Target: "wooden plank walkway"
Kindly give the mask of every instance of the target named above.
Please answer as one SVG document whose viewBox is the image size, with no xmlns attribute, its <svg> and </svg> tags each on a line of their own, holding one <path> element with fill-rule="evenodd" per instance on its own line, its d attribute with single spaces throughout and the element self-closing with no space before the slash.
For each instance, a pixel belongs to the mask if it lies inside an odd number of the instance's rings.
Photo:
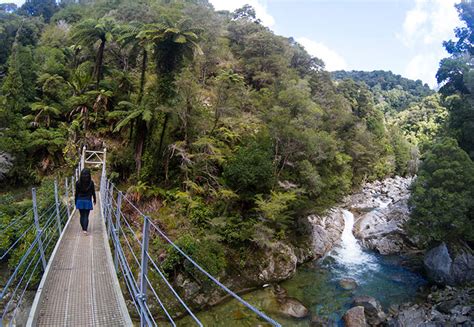
<svg viewBox="0 0 474 327">
<path fill-rule="evenodd" d="M 90 214 L 89 223 L 89 232 L 87 236 L 83 234 L 79 221 L 79 213 L 77 212 L 68 224 L 47 272 L 46 276 L 39 288 L 27 326 L 133 326 L 131 322 L 114 268 L 103 220 L 100 213 L 100 207 L 99 202 Z"/>
</svg>

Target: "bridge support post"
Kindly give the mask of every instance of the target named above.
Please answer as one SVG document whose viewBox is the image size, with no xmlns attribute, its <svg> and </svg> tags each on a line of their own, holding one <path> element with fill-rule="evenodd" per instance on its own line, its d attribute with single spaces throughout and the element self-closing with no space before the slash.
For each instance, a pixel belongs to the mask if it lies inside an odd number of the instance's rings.
<svg viewBox="0 0 474 327">
<path fill-rule="evenodd" d="M 109 193 L 110 186 L 110 182 L 104 176 L 103 201 L 103 205 L 102 203 L 103 209 L 103 218 L 105 222 L 106 225 L 107 223 L 107 216 L 109 208 L 110 202 L 109 196 L 110 192 Z"/>
<path fill-rule="evenodd" d="M 102 165 L 101 182 L 100 188 L 101 200 L 103 203 L 102 207 L 104 208 L 103 213 L 102 211 L 104 219 L 106 217 L 105 212 L 104 202 L 105 202 L 107 195 L 109 181 L 107 180 L 106 173 L 106 148 L 104 148 Z"/>
<path fill-rule="evenodd" d="M 74 176 L 75 175 L 71 176 L 71 182 L 72 196 L 74 200 L 75 198 L 75 181 Z M 74 204 L 75 207 L 75 201 L 73 202 Z"/>
<path fill-rule="evenodd" d="M 81 156 L 79 170 L 79 174 L 85 166 L 85 160 L 86 146 L 83 146 Z"/>
<path fill-rule="evenodd" d="M 41 259 L 44 272 L 46 269 L 46 261 L 41 237 L 42 233 L 42 231 L 39 224 L 39 219 L 37 207 L 36 190 L 35 188 L 32 188 L 32 196 L 33 208 L 34 218 L 37 234 L 36 236 Z"/>
<path fill-rule="evenodd" d="M 104 176 L 106 175 L 106 160 L 107 150 L 108 149 L 104 148 L 103 153 L 102 171 Z"/>
<path fill-rule="evenodd" d="M 55 178 L 54 185 L 55 200 L 56 214 L 57 222 L 59 235 L 61 235 L 62 231 L 61 220 L 60 212 L 60 208 L 58 192 L 58 184 L 56 179 Z"/>
<path fill-rule="evenodd" d="M 68 187 L 69 189 L 68 182 L 68 178 L 65 178 L 65 194 L 66 200 L 67 216 L 69 219 L 70 215 L 70 205 L 69 192 Z"/>
<path fill-rule="evenodd" d="M 109 239 L 111 238 L 112 226 L 112 217 L 113 199 L 113 183 L 110 183 L 110 193 L 109 197 L 108 206 L 107 204 L 108 209 L 106 221 L 107 229 L 108 233 L 108 237 Z"/>
<path fill-rule="evenodd" d="M 140 326 L 143 327 L 147 325 L 147 316 L 146 318 L 147 313 L 145 308 L 146 302 L 147 284 L 148 262 L 148 254 L 149 236 L 150 226 L 149 221 L 149 217 L 144 216 L 144 220 L 142 238 L 141 260 L 140 283 L 140 294 L 139 298 L 140 304 Z"/>
<path fill-rule="evenodd" d="M 114 232 L 117 238 L 117 242 L 120 242 L 120 226 L 121 206 L 123 194 L 120 190 L 118 193 L 117 200 L 117 206 L 115 215 L 116 217 Z M 118 246 L 115 246 L 115 253 L 114 262 L 116 271 L 118 272 L 119 248 Z"/>
</svg>

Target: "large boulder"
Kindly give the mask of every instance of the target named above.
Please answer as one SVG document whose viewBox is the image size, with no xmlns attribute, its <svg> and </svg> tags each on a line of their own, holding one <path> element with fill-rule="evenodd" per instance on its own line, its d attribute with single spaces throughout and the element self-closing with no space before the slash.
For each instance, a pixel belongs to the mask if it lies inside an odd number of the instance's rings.
<svg viewBox="0 0 474 327">
<path fill-rule="evenodd" d="M 6 175 L 10 170 L 12 168 L 14 159 L 9 153 L 3 152 L 0 151 L 0 181 L 1 181 L 6 178 Z"/>
<path fill-rule="evenodd" d="M 299 300 L 289 297 L 287 297 L 280 303 L 279 304 L 279 310 L 278 310 L 281 314 L 294 318 L 299 318 L 297 319 L 308 317 L 310 312 Z"/>
<path fill-rule="evenodd" d="M 364 307 L 360 306 L 357 306 L 350 309 L 344 314 L 343 319 L 346 327 L 366 327 L 367 325 L 364 312 Z"/>
<path fill-rule="evenodd" d="M 247 286 L 254 286 L 269 283 L 275 283 L 292 277 L 295 273 L 298 262 L 298 258 L 293 247 L 283 242 L 273 242 L 264 249 L 256 250 L 254 256 L 245 262 L 241 270 L 246 272 L 244 277 L 247 281 Z"/>
<path fill-rule="evenodd" d="M 304 318 L 309 316 L 310 312 L 306 306 L 297 299 L 292 297 L 289 297 L 287 292 L 284 288 L 277 284 L 273 286 L 273 293 L 275 297 L 277 304 L 277 312 L 286 316 L 293 318 Z"/>
<path fill-rule="evenodd" d="M 375 250 L 384 255 L 403 253 L 409 251 L 414 247 L 413 240 L 409 239 L 404 230 L 404 225 L 410 217 L 410 212 L 408 206 L 408 200 L 410 195 L 409 186 L 412 182 L 412 178 L 395 177 L 371 183 L 365 184 L 361 191 L 346 198 L 345 205 L 350 208 L 356 215 L 356 221 L 354 225 L 354 236 L 359 239 L 364 247 Z"/>
<path fill-rule="evenodd" d="M 474 281 L 474 257 L 472 249 L 465 245 L 459 246 L 449 246 L 444 242 L 439 245 L 426 252 L 423 262 L 428 278 L 433 282 L 445 285 L 460 285 L 469 283 Z"/>
<path fill-rule="evenodd" d="M 367 248 L 375 250 L 384 255 L 401 253 L 406 252 L 414 246 L 413 242 L 408 237 L 404 229 L 404 226 L 410 217 L 407 201 L 408 201 L 408 196 L 397 202 L 381 208 L 373 210 L 358 217 L 354 229 L 354 235 L 361 240 L 363 246 Z"/>
<path fill-rule="evenodd" d="M 343 210 L 340 208 L 334 208 L 329 211 L 327 215 L 324 216 L 312 215 L 307 218 L 312 228 L 312 243 L 313 253 L 315 258 L 320 258 L 329 252 L 340 239 L 344 228 L 344 223 Z"/>
</svg>

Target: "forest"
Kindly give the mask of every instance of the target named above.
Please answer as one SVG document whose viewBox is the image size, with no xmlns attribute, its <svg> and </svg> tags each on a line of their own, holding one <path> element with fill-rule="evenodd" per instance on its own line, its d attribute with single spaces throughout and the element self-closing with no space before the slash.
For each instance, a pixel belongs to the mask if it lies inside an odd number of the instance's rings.
<svg viewBox="0 0 474 327">
<path fill-rule="evenodd" d="M 441 61 L 437 75 L 440 91 L 432 90 L 425 84 L 383 71 L 365 72 L 327 72 L 323 60 L 311 56 L 296 40 L 277 35 L 261 23 L 252 7 L 247 5 L 233 12 L 215 10 L 207 0 L 61 0 L 30 0 L 18 8 L 13 4 L 0 4 L 0 224 L 7 224 L 10 217 L 24 209 L 24 203 L 12 201 L 28 186 L 40 184 L 73 172 L 82 145 L 92 149 L 107 147 L 110 178 L 201 264 L 214 274 L 232 274 L 231 269 L 270 249 L 275 242 L 299 243 L 309 233 L 304 219 L 311 214 L 321 214 L 364 183 L 392 176 L 417 175 L 410 201 L 412 217 L 407 228 L 428 246 L 444 240 L 462 240 L 472 245 L 474 241 L 474 116 L 473 104 L 474 8 L 466 1 L 456 5 L 465 26 L 456 29 L 456 39 L 443 43 L 450 56 Z M 183 268 L 171 249 L 164 265 L 169 273 Z"/>
</svg>

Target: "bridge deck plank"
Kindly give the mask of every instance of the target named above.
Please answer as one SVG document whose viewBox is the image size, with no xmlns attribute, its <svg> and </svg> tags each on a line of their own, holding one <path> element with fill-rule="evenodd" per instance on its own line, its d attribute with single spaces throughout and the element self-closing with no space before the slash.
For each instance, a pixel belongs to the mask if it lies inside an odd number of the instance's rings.
<svg viewBox="0 0 474 327">
<path fill-rule="evenodd" d="M 124 300 L 117 281 L 112 262 L 110 251 L 106 242 L 105 226 L 100 214 L 100 207 L 96 206 L 90 215 L 89 230 L 89 235 L 83 235 L 80 225 L 78 212 L 73 218 L 67 229 L 52 263 L 42 291 L 41 299 L 38 306 L 35 326 L 127 326 L 132 324 L 125 306 Z"/>
</svg>

